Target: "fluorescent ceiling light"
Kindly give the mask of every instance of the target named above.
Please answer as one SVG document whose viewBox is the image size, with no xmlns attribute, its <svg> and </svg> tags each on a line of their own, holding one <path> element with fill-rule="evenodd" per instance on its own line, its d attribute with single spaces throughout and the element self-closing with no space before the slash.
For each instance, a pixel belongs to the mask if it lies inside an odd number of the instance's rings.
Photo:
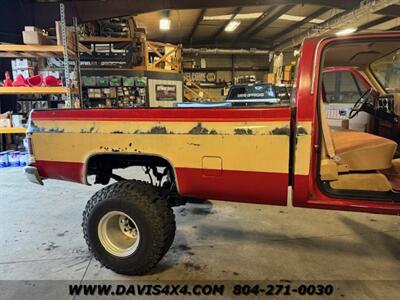
<svg viewBox="0 0 400 300">
<path fill-rule="evenodd" d="M 169 18 L 163 17 L 165 18 L 161 18 L 159 24 L 160 30 L 165 31 L 166 31 L 170 30 L 171 20 Z"/>
<path fill-rule="evenodd" d="M 315 24 L 320 24 L 324 22 L 325 22 L 325 20 L 319 19 L 313 19 L 309 22 Z"/>
<path fill-rule="evenodd" d="M 291 15 L 284 14 L 280 16 L 279 19 L 283 20 L 299 22 L 304 20 L 307 17 Z M 325 20 L 319 19 L 316 18 L 309 21 L 311 23 L 316 24 L 320 24 L 324 22 L 325 22 Z"/>
<path fill-rule="evenodd" d="M 203 20 L 207 21 L 222 20 L 230 20 L 234 17 L 239 20 L 243 20 L 256 19 L 260 17 L 263 13 L 261 12 L 257 12 L 255 13 L 237 14 L 235 17 L 233 14 L 221 15 L 209 16 L 205 16 L 204 15 Z"/>
<path fill-rule="evenodd" d="M 229 22 L 227 26 L 226 26 L 224 30 L 227 32 L 232 32 L 236 30 L 237 28 L 241 23 L 241 22 L 237 20 L 233 20 Z"/>
<path fill-rule="evenodd" d="M 231 15 L 223 15 L 209 16 L 205 16 L 204 15 L 203 20 L 229 20 L 234 16 L 230 14 Z"/>
<path fill-rule="evenodd" d="M 257 12 L 255 13 L 238 14 L 237 14 L 235 18 L 236 19 L 245 20 L 252 19 L 256 19 L 260 17 L 263 13 L 261 12 Z"/>
<path fill-rule="evenodd" d="M 357 28 L 347 28 L 342 30 L 341 30 L 337 32 L 336 33 L 337 36 L 343 36 L 351 34 L 357 31 Z"/>
<path fill-rule="evenodd" d="M 280 16 L 279 19 L 283 20 L 292 21 L 297 21 L 295 22 L 301 21 L 305 19 L 305 17 L 292 15 L 291 15 L 284 14 Z"/>
</svg>

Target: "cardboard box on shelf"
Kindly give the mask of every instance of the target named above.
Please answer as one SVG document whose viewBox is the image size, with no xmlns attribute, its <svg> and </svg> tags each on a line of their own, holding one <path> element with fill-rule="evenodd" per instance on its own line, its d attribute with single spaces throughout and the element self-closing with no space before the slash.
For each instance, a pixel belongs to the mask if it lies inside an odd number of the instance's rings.
<svg viewBox="0 0 400 300">
<path fill-rule="evenodd" d="M 50 40 L 47 39 L 42 33 L 43 32 L 35 31 L 22 31 L 23 39 L 24 44 L 38 45 L 42 45 L 51 44 Z"/>
<path fill-rule="evenodd" d="M 0 128 L 8 128 L 13 126 L 11 126 L 12 124 L 10 119 L 0 119 Z"/>
<path fill-rule="evenodd" d="M 1 128 L 5 128 L 12 127 L 11 118 L 11 112 L 5 112 L 7 113 L 0 114 L 0 126 Z"/>
<path fill-rule="evenodd" d="M 273 73 L 268 73 L 264 75 L 263 81 L 270 84 L 275 84 L 276 82 L 276 75 Z"/>
<path fill-rule="evenodd" d="M 39 31 L 37 32 L 41 31 L 40 29 L 34 26 L 25 26 L 24 29 L 26 31 L 32 32 Z"/>
<path fill-rule="evenodd" d="M 291 65 L 285 65 L 284 68 L 284 72 L 291 72 L 293 66 Z"/>
<path fill-rule="evenodd" d="M 291 76 L 292 78 L 291 73 L 292 75 L 291 71 L 285 71 L 284 73 L 283 80 L 286 81 L 291 81 Z"/>
</svg>

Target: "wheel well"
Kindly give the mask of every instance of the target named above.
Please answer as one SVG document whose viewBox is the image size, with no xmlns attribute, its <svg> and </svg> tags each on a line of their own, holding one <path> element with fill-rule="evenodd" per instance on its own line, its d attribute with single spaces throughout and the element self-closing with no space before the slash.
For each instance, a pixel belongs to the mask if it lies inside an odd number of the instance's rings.
<svg viewBox="0 0 400 300">
<path fill-rule="evenodd" d="M 113 174 L 113 170 L 118 169 L 123 169 L 134 166 L 141 166 L 145 168 L 147 174 L 149 174 L 151 180 L 150 170 L 157 181 L 161 182 L 163 178 L 168 175 L 170 182 L 176 185 L 174 169 L 170 162 L 159 156 L 115 153 L 106 153 L 104 154 L 96 154 L 88 159 L 86 167 L 86 176 L 95 175 L 96 177 L 95 183 L 108 184 L 111 178 L 118 180 L 123 180 L 123 178 L 117 175 Z M 159 167 L 165 169 L 161 174 L 158 170 Z"/>
</svg>

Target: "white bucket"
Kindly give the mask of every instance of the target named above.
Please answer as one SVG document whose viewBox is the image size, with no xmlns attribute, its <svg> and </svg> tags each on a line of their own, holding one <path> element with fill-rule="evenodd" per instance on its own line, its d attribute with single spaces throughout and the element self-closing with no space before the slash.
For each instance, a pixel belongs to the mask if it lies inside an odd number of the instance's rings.
<svg viewBox="0 0 400 300">
<path fill-rule="evenodd" d="M 8 160 L 11 167 L 18 167 L 20 164 L 19 160 L 20 158 L 20 152 L 18 151 L 12 151 L 8 152 Z"/>
<path fill-rule="evenodd" d="M 9 151 L 3 151 L 5 152 L 0 152 L 0 168 L 4 168 L 9 167 L 9 163 L 8 156 Z"/>
<path fill-rule="evenodd" d="M 28 156 L 27 152 L 20 152 L 19 159 L 19 165 L 22 166 L 26 166 L 28 162 Z"/>
</svg>

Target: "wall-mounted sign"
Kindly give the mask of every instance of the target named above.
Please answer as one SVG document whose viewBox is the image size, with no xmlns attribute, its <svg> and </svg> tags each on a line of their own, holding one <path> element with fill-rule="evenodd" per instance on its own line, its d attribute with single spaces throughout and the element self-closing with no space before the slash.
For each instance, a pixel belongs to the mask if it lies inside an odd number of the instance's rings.
<svg viewBox="0 0 400 300">
<path fill-rule="evenodd" d="M 187 81 L 191 81 L 197 83 L 215 83 L 217 80 L 216 72 L 186 72 L 188 73 L 184 73 L 185 79 Z"/>
<path fill-rule="evenodd" d="M 156 100 L 159 101 L 176 101 L 177 99 L 177 87 L 178 86 L 174 85 L 156 84 L 155 88 L 156 92 Z"/>
</svg>

